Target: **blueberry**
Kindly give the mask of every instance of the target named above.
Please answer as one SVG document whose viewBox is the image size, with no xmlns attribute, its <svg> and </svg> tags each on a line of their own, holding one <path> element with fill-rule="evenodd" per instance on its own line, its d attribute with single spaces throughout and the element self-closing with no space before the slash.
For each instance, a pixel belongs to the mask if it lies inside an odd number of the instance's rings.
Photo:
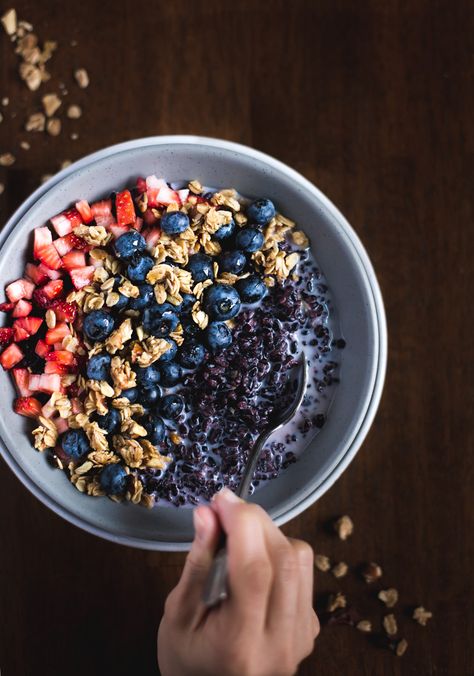
<svg viewBox="0 0 474 676">
<path fill-rule="evenodd" d="M 160 222 L 160 226 L 163 232 L 167 234 L 179 234 L 186 230 L 190 224 L 188 216 L 184 213 L 180 211 L 173 211 L 171 212 L 165 212 L 162 217 Z"/>
<path fill-rule="evenodd" d="M 105 353 L 93 355 L 88 361 L 87 366 L 87 377 L 92 380 L 107 380 L 109 376 L 109 372 L 111 360 L 111 355 Z"/>
<path fill-rule="evenodd" d="M 181 322 L 182 324 L 184 333 L 190 336 L 196 336 L 200 334 L 200 330 L 197 324 L 193 321 L 192 317 L 187 317 L 183 317 Z"/>
<path fill-rule="evenodd" d="M 146 242 L 143 236 L 139 232 L 134 229 L 132 229 L 119 237 L 114 244 L 114 250 L 118 258 L 125 260 L 130 260 L 138 253 L 145 251 L 146 247 Z"/>
<path fill-rule="evenodd" d="M 137 400 L 139 395 L 139 391 L 137 387 L 133 387 L 122 391 L 120 396 L 122 397 L 126 397 L 129 401 L 131 403 L 135 403 Z"/>
<path fill-rule="evenodd" d="M 227 320 L 237 315 L 240 309 L 241 304 L 239 296 L 237 292 L 232 286 L 225 284 L 214 284 L 206 289 L 204 295 L 204 309 L 212 320 Z"/>
<path fill-rule="evenodd" d="M 258 199 L 251 203 L 247 208 L 247 215 L 250 221 L 260 225 L 267 225 L 275 215 L 276 212 L 275 207 L 272 201 L 268 199 L 262 198 L 263 199 Z"/>
<path fill-rule="evenodd" d="M 232 333 L 228 326 L 225 323 L 217 322 L 210 323 L 205 332 L 206 340 L 209 347 L 213 352 L 215 352 L 230 346 L 232 342 Z"/>
<path fill-rule="evenodd" d="M 187 340 L 182 346 L 180 350 L 179 359 L 182 366 L 189 369 L 194 369 L 202 363 L 206 355 L 206 351 L 203 345 L 194 340 Z"/>
<path fill-rule="evenodd" d="M 240 229 L 236 236 L 235 241 L 237 248 L 245 252 L 251 253 L 259 250 L 262 246 L 264 241 L 264 237 L 261 231 L 253 227 L 246 227 L 241 229 Z"/>
<path fill-rule="evenodd" d="M 164 303 L 159 305 L 155 305 L 151 307 L 147 307 L 144 311 L 142 317 L 142 323 L 145 330 L 149 334 L 160 337 L 164 337 L 176 329 L 179 322 L 178 316 L 175 312 L 175 308 L 170 303 Z"/>
<path fill-rule="evenodd" d="M 139 257 L 136 261 L 134 261 L 128 264 L 126 271 L 126 275 L 130 281 L 135 282 L 144 282 L 149 271 L 153 268 L 154 264 L 154 260 L 149 256 Z"/>
<path fill-rule="evenodd" d="M 172 361 L 160 365 L 161 377 L 161 381 L 163 386 L 168 387 L 172 387 L 178 383 L 182 377 L 182 367 L 178 364 Z"/>
<path fill-rule="evenodd" d="M 161 399 L 159 408 L 161 412 L 165 418 L 170 419 L 176 418 L 180 415 L 184 408 L 184 401 L 183 397 L 177 394 L 170 394 L 165 396 Z"/>
<path fill-rule="evenodd" d="M 136 367 L 135 370 L 137 378 L 137 382 L 141 389 L 155 386 L 160 380 L 160 372 L 156 366 L 152 365 L 143 368 L 141 367 Z"/>
<path fill-rule="evenodd" d="M 214 279 L 213 264 L 212 258 L 206 254 L 198 253 L 191 256 L 190 257 L 186 268 L 191 274 L 195 283 L 204 281 L 208 279 Z"/>
<path fill-rule="evenodd" d="M 124 467 L 118 464 L 109 464 L 104 468 L 100 474 L 99 479 L 101 486 L 107 494 L 114 495 L 123 493 L 125 489 L 128 475 Z"/>
<path fill-rule="evenodd" d="M 165 426 L 163 421 L 161 417 L 154 415 L 147 415 L 141 420 L 142 426 L 146 429 L 149 439 L 152 444 L 157 444 L 161 443 L 164 439 L 165 435 Z"/>
<path fill-rule="evenodd" d="M 113 331 L 115 322 L 113 317 L 107 312 L 103 310 L 94 310 L 86 315 L 83 324 L 83 331 L 90 340 L 95 341 L 101 341 L 108 337 Z"/>
<path fill-rule="evenodd" d="M 256 275 L 251 275 L 248 277 L 237 281 L 235 286 L 243 303 L 254 303 L 260 300 L 265 296 L 267 289 L 262 279 Z"/>
<path fill-rule="evenodd" d="M 161 396 L 161 388 L 157 385 L 145 388 L 141 388 L 139 394 L 139 402 L 144 404 L 146 406 L 154 406 L 159 400 Z"/>
<path fill-rule="evenodd" d="M 234 233 L 236 226 L 235 222 L 232 218 L 229 223 L 221 226 L 212 236 L 218 241 L 222 241 L 228 238 Z"/>
<path fill-rule="evenodd" d="M 137 310 L 142 310 L 155 301 L 154 290 L 152 285 L 148 284 L 139 285 L 139 296 L 136 298 L 130 298 L 129 303 L 130 309 Z"/>
<path fill-rule="evenodd" d="M 106 433 L 111 434 L 118 432 L 120 430 L 121 422 L 121 416 L 119 410 L 111 407 L 105 415 L 96 415 L 95 420 L 98 424 L 100 428 L 104 430 Z"/>
<path fill-rule="evenodd" d="M 183 293 L 182 296 L 183 300 L 180 307 L 180 311 L 185 312 L 190 311 L 197 300 L 197 298 L 192 294 L 187 293 Z"/>
<path fill-rule="evenodd" d="M 234 251 L 225 252 L 220 255 L 218 259 L 219 271 L 226 272 L 234 274 L 240 274 L 244 268 L 246 264 L 247 260 L 245 254 L 241 251 L 236 250 Z"/>
<path fill-rule="evenodd" d="M 112 310 L 121 310 L 125 309 L 128 305 L 130 300 L 130 298 L 126 296 L 119 292 L 117 292 L 119 296 L 119 300 L 118 301 L 112 308 Z"/>
<path fill-rule="evenodd" d="M 82 429 L 72 429 L 64 433 L 61 440 L 62 447 L 65 453 L 71 457 L 77 459 L 81 458 L 84 454 L 91 451 L 88 439 L 85 433 Z"/>
<path fill-rule="evenodd" d="M 162 354 L 159 360 L 160 364 L 160 368 L 162 363 L 171 361 L 176 356 L 177 352 L 177 345 L 175 341 L 170 338 L 166 338 L 166 340 L 170 346 L 170 347 L 166 352 Z"/>
</svg>

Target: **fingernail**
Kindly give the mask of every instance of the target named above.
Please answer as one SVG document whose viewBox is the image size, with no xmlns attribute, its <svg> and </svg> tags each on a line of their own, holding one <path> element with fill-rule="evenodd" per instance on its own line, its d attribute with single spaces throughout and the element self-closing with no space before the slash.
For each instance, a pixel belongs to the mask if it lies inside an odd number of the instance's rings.
<svg viewBox="0 0 474 676">
<path fill-rule="evenodd" d="M 218 497 L 221 499 L 225 500 L 230 503 L 235 503 L 244 502 L 239 497 L 228 488 L 226 486 L 213 497 Z"/>
</svg>

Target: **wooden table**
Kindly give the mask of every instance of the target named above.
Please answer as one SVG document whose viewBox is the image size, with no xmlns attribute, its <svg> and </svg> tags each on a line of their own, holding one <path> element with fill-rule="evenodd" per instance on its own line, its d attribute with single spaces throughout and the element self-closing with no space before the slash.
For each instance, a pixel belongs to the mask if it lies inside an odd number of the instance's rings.
<svg viewBox="0 0 474 676">
<path fill-rule="evenodd" d="M 353 566 L 370 559 L 384 566 L 383 585 L 397 587 L 402 598 L 396 613 L 410 648 L 401 660 L 350 626 L 326 627 L 300 674 L 321 676 L 406 675 L 466 676 L 473 673 L 473 453 L 472 264 L 474 93 L 473 86 L 474 4 L 470 2 L 335 0 L 163 2 L 83 0 L 72 7 L 58 0 L 17 1 L 18 15 L 31 21 L 42 39 L 59 39 L 60 46 L 50 65 L 53 78 L 40 92 L 55 91 L 62 80 L 70 91 L 66 100 L 83 105 L 84 115 L 79 121 L 63 120 L 63 133 L 56 138 L 20 131 L 25 116 L 39 107 L 40 93 L 30 93 L 16 76 L 17 60 L 5 35 L 0 38 L 1 96 L 11 97 L 0 128 L 1 152 L 13 151 L 18 161 L 0 175 L 7 188 L 0 201 L 4 220 L 46 173 L 55 172 L 63 159 L 74 159 L 109 144 L 150 134 L 194 133 L 236 140 L 277 156 L 314 181 L 341 209 L 360 235 L 372 258 L 385 298 L 389 329 L 389 364 L 384 396 L 376 421 L 356 460 L 327 495 L 284 529 L 287 534 L 309 540 L 316 550 Z M 3 676 L 156 674 L 155 634 L 166 596 L 179 577 L 184 556 L 137 551 L 113 545 L 84 533 L 54 515 L 28 493 L 1 462 L 0 467 L 0 664 Z M 342 581 L 318 572 L 319 592 L 341 589 L 379 627 L 383 607 L 355 572 Z M 338 514 L 349 513 L 356 524 L 353 538 L 345 544 L 327 532 L 324 525 Z M 426 629 L 415 624 L 406 613 L 420 603 L 436 614 Z M 90 71 L 91 87 L 82 91 L 72 82 L 72 69 L 81 66 Z M 19 150 L 20 139 L 32 142 L 30 151 Z"/>
</svg>

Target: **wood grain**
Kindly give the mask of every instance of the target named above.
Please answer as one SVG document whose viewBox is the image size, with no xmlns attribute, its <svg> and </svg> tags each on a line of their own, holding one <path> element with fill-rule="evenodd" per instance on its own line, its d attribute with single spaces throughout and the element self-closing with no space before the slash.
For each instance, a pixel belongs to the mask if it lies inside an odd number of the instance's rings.
<svg viewBox="0 0 474 676">
<path fill-rule="evenodd" d="M 40 37 L 60 40 L 60 49 L 51 64 L 51 92 L 64 80 L 69 90 L 68 101 L 84 106 L 83 119 L 65 122 L 63 133 L 54 139 L 21 131 L 24 117 L 38 107 L 40 95 L 29 93 L 16 77 L 17 60 L 5 35 L 0 38 L 0 94 L 11 98 L 0 128 L 0 152 L 11 151 L 19 157 L 13 168 L 0 170 L 6 189 L 0 200 L 3 221 L 38 183 L 41 174 L 57 170 L 59 163 L 119 141 L 152 134 L 197 133 L 240 141 L 277 156 L 313 180 L 341 209 L 360 235 L 374 263 L 385 298 L 390 339 L 387 381 L 380 412 L 358 457 L 327 495 L 284 529 L 287 534 L 310 541 L 315 550 L 355 566 L 368 559 L 382 564 L 385 584 L 397 587 L 402 598 L 398 615 L 410 648 L 400 660 L 351 627 L 335 626 L 324 629 L 313 654 L 301 667 L 300 674 L 325 676 L 402 675 L 468 676 L 473 673 L 473 429 L 472 274 L 474 110 L 473 70 L 474 4 L 468 1 L 388 0 L 336 0 L 164 2 L 84 0 L 71 6 L 57 0 L 17 0 L 18 15 L 32 21 Z M 103 542 L 65 523 L 36 501 L 0 463 L 0 665 L 3 676 L 156 674 L 155 634 L 166 595 L 178 579 L 183 556 L 136 551 Z M 367 617 L 380 624 L 382 607 L 355 573 L 340 582 L 318 573 L 318 594 L 342 588 Z M 328 533 L 324 524 L 341 513 L 350 513 L 356 525 L 354 536 L 344 544 Z M 421 602 L 436 615 L 426 629 L 414 624 L 406 615 L 410 607 Z M 78 90 L 71 78 L 73 67 L 87 67 L 92 81 L 88 90 Z M 18 141 L 31 138 L 31 151 L 19 150 Z M 75 142 L 68 137 L 75 129 L 81 136 Z"/>
</svg>

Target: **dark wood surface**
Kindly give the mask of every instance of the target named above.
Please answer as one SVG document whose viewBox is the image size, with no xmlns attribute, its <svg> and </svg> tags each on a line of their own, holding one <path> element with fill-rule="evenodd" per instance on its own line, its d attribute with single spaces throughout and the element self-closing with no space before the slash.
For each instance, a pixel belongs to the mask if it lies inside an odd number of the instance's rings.
<svg viewBox="0 0 474 676">
<path fill-rule="evenodd" d="M 11 149 L 19 159 L 0 175 L 7 188 L 0 200 L 3 221 L 37 184 L 42 173 L 54 172 L 60 163 L 119 141 L 152 134 L 195 133 L 240 141 L 277 156 L 313 180 L 341 209 L 360 235 L 373 260 L 384 295 L 389 325 L 389 364 L 383 400 L 371 432 L 351 467 L 321 501 L 285 527 L 286 534 L 308 540 L 316 550 L 355 566 L 366 559 L 378 561 L 384 568 L 383 584 L 398 587 L 402 599 L 396 614 L 410 647 L 400 660 L 351 627 L 334 626 L 324 629 L 313 654 L 299 670 L 304 676 L 427 675 L 466 676 L 473 673 L 473 449 L 472 254 L 474 114 L 474 4 L 470 2 L 348 0 L 265 2 L 250 1 L 130 2 L 83 0 L 77 3 L 17 0 L 19 16 L 32 21 L 39 36 L 61 42 L 51 65 L 53 91 L 61 80 L 69 86 L 68 100 L 82 104 L 85 116 L 76 122 L 65 121 L 63 134 L 55 138 L 21 132 L 21 121 L 39 105 L 40 93 L 31 94 L 16 77 L 16 58 L 4 34 L 0 40 L 1 95 L 11 97 L 0 131 L 1 153 Z M 165 597 L 180 575 L 183 555 L 144 552 L 113 545 L 80 531 L 47 510 L 23 488 L 2 462 L 0 468 L 0 664 L 2 676 L 156 674 L 155 635 Z M 319 572 L 317 582 L 320 593 L 341 588 L 377 627 L 383 610 L 354 572 L 341 582 Z M 343 544 L 324 530 L 326 522 L 341 513 L 349 513 L 357 526 L 352 540 Z M 436 616 L 425 629 L 415 624 L 407 614 L 416 603 L 426 605 Z M 73 85 L 71 71 L 81 65 L 90 72 L 91 86 L 83 92 Z M 19 140 L 32 139 L 30 151 L 18 150 Z M 68 137 L 76 129 L 79 141 Z"/>
</svg>

